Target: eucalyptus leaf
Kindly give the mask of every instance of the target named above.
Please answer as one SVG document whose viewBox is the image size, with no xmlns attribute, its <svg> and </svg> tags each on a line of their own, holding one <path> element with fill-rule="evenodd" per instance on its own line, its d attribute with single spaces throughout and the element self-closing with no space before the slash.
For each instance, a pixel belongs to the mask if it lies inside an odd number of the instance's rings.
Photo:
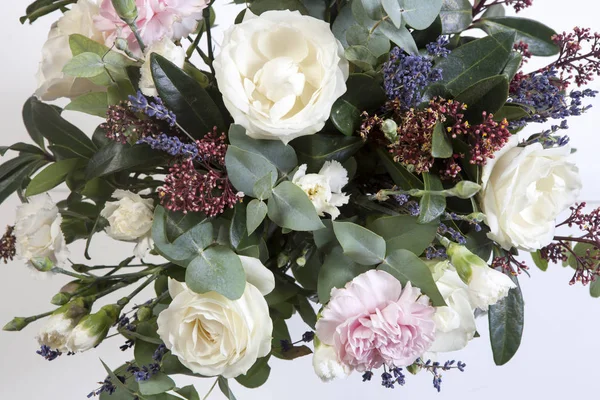
<svg viewBox="0 0 600 400">
<path fill-rule="evenodd" d="M 317 291 L 320 304 L 326 304 L 330 298 L 330 293 L 332 288 L 343 288 L 349 282 L 357 276 L 365 272 L 371 268 L 358 264 L 344 254 L 342 248 L 338 246 L 333 249 L 326 257 L 320 270 L 318 277 L 318 282 Z"/>
<path fill-rule="evenodd" d="M 105 65 L 103 59 L 97 53 L 86 52 L 77 55 L 70 59 L 63 68 L 62 72 L 69 76 L 83 78 L 89 78 L 97 76 L 105 72 Z"/>
<path fill-rule="evenodd" d="M 380 263 L 385 258 L 386 250 L 386 242 L 382 237 L 362 226 L 349 222 L 333 222 L 333 227 L 335 235 L 344 250 L 344 254 L 356 262 L 363 265 L 374 265 Z"/>
<path fill-rule="evenodd" d="M 259 197 L 254 191 L 255 184 L 266 176 L 270 176 L 271 187 L 276 183 L 278 174 L 275 166 L 269 162 L 266 158 L 261 155 L 243 150 L 236 146 L 230 145 L 228 147 L 225 159 L 229 178 L 234 187 L 245 194 L 254 197 Z"/>
<path fill-rule="evenodd" d="M 439 122 L 435 125 L 432 137 L 432 144 L 431 153 L 433 157 L 438 158 L 449 158 L 453 156 L 453 151 L 452 144 L 446 133 L 443 123 Z"/>
<path fill-rule="evenodd" d="M 254 199 L 248 204 L 246 213 L 247 215 L 247 230 L 249 236 L 258 228 L 265 218 L 268 212 L 268 208 L 266 204 L 260 200 Z"/>
<path fill-rule="evenodd" d="M 317 134 L 298 138 L 290 143 L 295 148 L 298 158 L 300 164 L 307 164 L 309 172 L 317 172 L 323 165 L 326 161 L 335 160 L 343 163 L 355 154 L 364 144 L 361 138 L 357 137 L 349 137 L 338 135 Z"/>
<path fill-rule="evenodd" d="M 90 92 L 77 97 L 70 102 L 65 108 L 65 110 L 72 111 L 77 111 L 100 117 L 106 118 L 106 115 L 108 107 L 108 98 L 106 92 Z"/>
<path fill-rule="evenodd" d="M 412 55 L 418 54 L 418 48 L 414 38 L 410 33 L 410 31 L 404 26 L 399 27 L 401 28 L 396 28 L 393 23 L 386 20 L 381 23 L 378 28 L 387 38 L 399 47 L 408 53 Z"/>
<path fill-rule="evenodd" d="M 435 222 L 424 224 L 419 223 L 416 217 L 405 215 L 399 215 L 397 216 L 387 216 L 376 219 L 367 225 L 370 230 L 384 238 L 386 242 L 387 253 L 401 249 L 407 250 L 417 255 L 421 255 L 425 250 L 435 239 L 437 230 L 439 225 Z"/>
<path fill-rule="evenodd" d="M 420 206 L 420 213 L 418 219 L 419 223 L 429 223 L 435 220 L 446 211 L 446 200 L 444 196 L 430 193 L 425 193 L 421 199 L 419 204 Z M 425 191 L 442 191 L 443 187 L 439 178 L 439 177 L 430 173 L 423 173 L 424 184 L 425 186 Z"/>
<path fill-rule="evenodd" d="M 442 6 L 442 0 L 429 0 L 425 1 L 419 0 L 399 0 L 399 3 L 403 10 L 402 17 L 405 22 L 413 28 L 420 30 L 425 29 L 431 25 L 440 13 Z"/>
<path fill-rule="evenodd" d="M 273 190 L 272 195 L 268 202 L 268 215 L 269 219 L 281 227 L 297 231 L 312 231 L 320 229 L 324 227 L 319 217 L 313 204 L 303 190 L 292 182 L 284 181 Z"/>
<path fill-rule="evenodd" d="M 195 292 L 202 294 L 213 291 L 218 293 L 232 300 L 237 300 L 243 295 L 246 284 L 246 279 L 244 270 L 242 266 L 240 258 L 230 249 L 224 246 L 217 245 L 206 249 L 195 258 L 190 261 L 187 267 L 185 281 L 189 288 Z"/>
</svg>

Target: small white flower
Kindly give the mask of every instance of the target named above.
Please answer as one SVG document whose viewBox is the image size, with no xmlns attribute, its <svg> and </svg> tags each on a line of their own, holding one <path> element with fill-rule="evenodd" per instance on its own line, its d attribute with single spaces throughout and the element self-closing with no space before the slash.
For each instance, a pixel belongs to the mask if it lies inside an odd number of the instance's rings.
<svg viewBox="0 0 600 400">
<path fill-rule="evenodd" d="M 180 68 L 183 68 L 185 62 L 186 52 L 182 47 L 175 45 L 168 37 L 164 37 L 159 41 L 155 42 L 146 48 L 145 52 L 145 61 L 141 68 L 141 76 L 139 84 L 140 89 L 144 95 L 154 97 L 158 96 L 152 75 L 150 58 L 152 53 L 158 54 L 166 58 Z"/>
<path fill-rule="evenodd" d="M 111 304 L 103 307 L 96 313 L 84 316 L 72 330 L 67 339 L 65 346 L 69 352 L 83 352 L 91 349 L 95 347 L 105 339 L 110 328 L 116 323 L 121 309 L 117 305 Z"/>
<path fill-rule="evenodd" d="M 256 258 L 240 256 L 247 280 L 245 291 L 239 300 L 231 300 L 215 292 L 200 294 L 193 292 L 185 284 L 169 279 L 169 292 L 173 300 L 167 309 L 161 312 L 158 317 L 158 333 L 168 349 L 179 359 L 181 363 L 194 372 L 206 376 L 215 376 L 220 375 L 226 378 L 233 378 L 248 372 L 257 359 L 270 353 L 273 326 L 266 301 L 263 296 L 272 291 L 275 285 L 273 274 Z"/>
<path fill-rule="evenodd" d="M 510 289 L 516 288 L 515 284 L 508 276 L 503 273 L 491 268 L 487 266 L 478 266 L 472 268 L 472 277 L 469 285 L 469 295 L 471 303 L 476 307 L 482 310 L 487 310 L 490 306 L 495 304 L 507 296 Z"/>
<path fill-rule="evenodd" d="M 433 318 L 436 325 L 436 333 L 434 342 L 428 351 L 433 352 L 447 352 L 459 350 L 467 346 L 468 342 L 473 338 L 477 328 L 475 323 L 474 308 L 470 302 L 469 291 L 468 287 L 460 278 L 458 274 L 452 267 L 449 262 L 445 261 L 444 262 L 436 263 L 433 267 L 436 284 L 447 305 L 442 307 L 437 307 L 436 312 Z"/>
<path fill-rule="evenodd" d="M 48 259 L 53 265 L 61 266 L 67 261 L 69 254 L 61 227 L 62 218 L 57 207 L 48 194 L 42 194 L 29 198 L 29 203 L 25 203 L 18 207 L 16 213 L 16 221 L 14 233 L 16 238 L 16 255 L 21 259 L 28 260 L 31 266 L 31 260 L 41 260 Z"/>
<path fill-rule="evenodd" d="M 68 351 L 67 342 L 73 330 L 82 318 L 88 314 L 89 310 L 88 306 L 82 298 L 78 298 L 61 307 L 50 316 L 45 322 L 37 336 L 38 343 L 49 347 L 53 350 L 58 350 L 62 352 Z"/>
<path fill-rule="evenodd" d="M 316 209 L 319 216 L 324 216 L 324 213 L 328 213 L 332 219 L 336 219 L 340 214 L 338 207 L 347 204 L 349 200 L 349 196 L 342 192 L 342 188 L 348 183 L 348 174 L 345 168 L 339 162 L 334 160 L 325 162 L 318 174 L 306 174 L 307 166 L 306 164 L 301 165 L 291 181 L 301 188 L 309 197 Z"/>
<path fill-rule="evenodd" d="M 137 245 L 134 251 L 135 255 L 140 258 L 144 257 L 148 249 L 152 247 L 151 231 L 153 220 L 153 214 L 154 204 L 152 199 L 144 199 L 137 194 L 128 191 L 120 190 L 116 190 L 111 196 L 119 200 L 115 202 L 107 202 L 100 215 L 108 220 L 109 225 L 106 229 L 106 233 L 115 240 L 126 241 L 137 241 Z"/>
<path fill-rule="evenodd" d="M 529 252 L 539 249 L 550 243 L 554 235 L 556 217 L 570 206 L 577 200 L 582 185 L 578 169 L 575 165 L 567 161 L 570 151 L 570 146 L 545 149 L 539 142 L 525 147 L 517 147 L 520 141 L 514 135 L 507 145 L 495 154 L 495 158 L 489 160 L 482 170 L 481 207 L 486 216 L 486 222 L 491 231 L 487 236 L 508 250 L 513 246 Z"/>
<path fill-rule="evenodd" d="M 345 378 L 353 371 L 350 367 L 340 362 L 334 347 L 325 344 L 319 341 L 315 336 L 314 341 L 315 344 L 312 362 L 315 373 L 322 381 L 327 382 L 340 378 Z"/>
</svg>

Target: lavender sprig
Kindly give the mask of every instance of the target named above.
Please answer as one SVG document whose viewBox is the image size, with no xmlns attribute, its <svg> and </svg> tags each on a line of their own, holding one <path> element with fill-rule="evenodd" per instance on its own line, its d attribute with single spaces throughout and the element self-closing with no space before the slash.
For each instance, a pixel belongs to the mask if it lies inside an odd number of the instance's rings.
<svg viewBox="0 0 600 400">
<path fill-rule="evenodd" d="M 154 101 L 149 102 L 147 98 L 138 90 L 136 96 L 129 96 L 130 106 L 131 110 L 135 112 L 140 112 L 146 114 L 147 116 L 168 122 L 171 127 L 176 126 L 176 117 L 174 113 L 164 106 L 163 102 L 160 98 L 156 97 L 153 98 Z"/>
</svg>

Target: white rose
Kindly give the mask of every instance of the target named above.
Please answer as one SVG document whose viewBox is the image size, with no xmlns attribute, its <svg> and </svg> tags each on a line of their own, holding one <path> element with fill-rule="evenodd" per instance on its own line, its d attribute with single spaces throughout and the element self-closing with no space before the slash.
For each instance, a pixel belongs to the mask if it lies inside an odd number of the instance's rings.
<svg viewBox="0 0 600 400">
<path fill-rule="evenodd" d="M 247 281 L 244 293 L 239 300 L 231 300 L 215 292 L 200 294 L 193 292 L 184 284 L 171 279 L 169 283 L 169 293 L 173 299 L 168 308 L 160 313 L 158 319 L 158 333 L 165 345 L 180 361 L 185 366 L 195 373 L 207 376 L 215 376 L 220 375 L 226 378 L 233 378 L 248 372 L 257 359 L 268 355 L 271 350 L 271 345 L 273 325 L 269 315 L 268 306 L 263 296 L 274 289 L 274 276 L 259 260 L 248 257 L 240 257 L 246 273 Z"/>
<path fill-rule="evenodd" d="M 328 23 L 302 14 L 296 11 L 269 11 L 257 16 L 246 10 L 244 21 L 231 27 L 225 33 L 222 50 L 215 59 L 216 78 L 226 106 L 237 124 L 244 126 L 249 136 L 259 139 L 282 140 L 285 144 L 297 137 L 313 134 L 321 130 L 329 117 L 333 103 L 345 92 L 349 68 L 342 46 L 332 33 Z"/>
<path fill-rule="evenodd" d="M 100 215 L 108 220 L 109 225 L 106 229 L 106 233 L 115 240 L 128 241 L 137 241 L 138 245 L 134 251 L 135 255 L 141 258 L 145 255 L 147 250 L 152 247 L 151 234 L 154 204 L 152 199 L 144 199 L 137 194 L 128 191 L 120 190 L 116 190 L 111 196 L 119 200 L 115 202 L 107 202 Z"/>
<path fill-rule="evenodd" d="M 312 361 L 314 370 L 316 374 L 322 381 L 327 382 L 340 378 L 345 378 L 353 371 L 350 367 L 340 362 L 334 347 L 322 343 L 315 337 L 314 339 L 315 347 Z"/>
<path fill-rule="evenodd" d="M 61 227 L 62 217 L 57 207 L 48 194 L 42 194 L 29 198 L 29 203 L 25 203 L 18 207 L 16 213 L 16 221 L 14 233 L 16 238 L 16 254 L 19 258 L 30 261 L 35 260 L 41 261 L 47 259 L 54 265 L 61 266 L 67 261 L 69 254 Z"/>
<path fill-rule="evenodd" d="M 529 252 L 539 249 L 550 243 L 554 235 L 556 217 L 576 201 L 582 186 L 577 167 L 566 160 L 571 151 L 568 146 L 546 149 L 539 143 L 532 144 L 525 147 L 518 147 L 518 138 L 514 135 L 507 145 L 495 154 L 495 158 L 489 161 L 482 171 L 481 207 L 486 216 L 486 221 L 491 230 L 487 236 L 508 250 L 513 246 Z"/>
<path fill-rule="evenodd" d="M 447 352 L 459 350 L 467 346 L 468 342 L 473 338 L 477 328 L 475 322 L 474 309 L 470 302 L 468 286 L 461 280 L 458 274 L 451 266 L 449 262 L 445 261 L 436 264 L 433 268 L 440 271 L 439 277 L 434 276 L 437 286 L 447 305 L 442 307 L 437 307 L 436 312 L 433 318 L 436 325 L 436 333 L 434 342 L 428 351 L 433 352 Z"/>
<path fill-rule="evenodd" d="M 91 91 L 100 91 L 105 89 L 94 84 L 89 79 L 71 77 L 62 72 L 63 68 L 73 57 L 69 43 L 69 35 L 80 34 L 100 43 L 104 43 L 104 35 L 95 28 L 92 18 L 99 13 L 97 0 L 79 0 L 52 26 L 47 40 L 42 49 L 42 58 L 37 75 L 38 79 L 38 88 L 35 95 L 46 102 L 62 97 L 73 98 Z"/>
<path fill-rule="evenodd" d="M 175 45 L 169 38 L 165 37 L 164 38 L 147 47 L 145 51 L 145 61 L 141 68 L 141 76 L 139 84 L 140 89 L 144 95 L 154 97 L 158 96 L 152 75 L 150 58 L 152 53 L 158 54 L 164 57 L 182 69 L 185 62 L 186 52 L 182 47 Z"/>
<path fill-rule="evenodd" d="M 337 218 L 340 214 L 338 207 L 347 204 L 349 200 L 349 195 L 343 194 L 342 189 L 348 182 L 348 175 L 346 170 L 339 162 L 334 160 L 325 162 L 318 174 L 306 174 L 307 166 L 306 164 L 301 165 L 293 177 L 292 182 L 301 188 L 309 197 L 316 209 L 319 216 L 324 216 L 325 212 L 331 215 L 332 220 Z"/>
</svg>

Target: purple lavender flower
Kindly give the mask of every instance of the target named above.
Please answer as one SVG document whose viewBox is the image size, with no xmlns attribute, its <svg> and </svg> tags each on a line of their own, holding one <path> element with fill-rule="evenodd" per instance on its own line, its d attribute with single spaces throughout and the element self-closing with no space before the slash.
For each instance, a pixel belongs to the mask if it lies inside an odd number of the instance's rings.
<svg viewBox="0 0 600 400">
<path fill-rule="evenodd" d="M 136 143 L 140 144 L 144 143 L 150 145 L 152 149 L 162 150 L 173 156 L 178 156 L 191 157 L 195 159 L 199 157 L 198 147 L 196 143 L 183 143 L 178 137 L 168 136 L 163 133 L 155 137 L 148 136 L 141 139 Z"/>
<path fill-rule="evenodd" d="M 446 58 L 451 52 L 447 47 L 449 43 L 449 38 L 446 36 L 440 36 L 436 41 L 428 44 L 426 46 L 427 51 L 431 56 L 436 57 Z"/>
<path fill-rule="evenodd" d="M 138 91 L 136 96 L 129 96 L 130 107 L 133 112 L 138 112 L 146 114 L 147 116 L 168 122 L 171 127 L 176 126 L 176 117 L 174 113 L 165 107 L 161 99 L 157 97 L 153 97 L 154 102 L 149 102 L 147 98 L 139 91 Z"/>
</svg>

